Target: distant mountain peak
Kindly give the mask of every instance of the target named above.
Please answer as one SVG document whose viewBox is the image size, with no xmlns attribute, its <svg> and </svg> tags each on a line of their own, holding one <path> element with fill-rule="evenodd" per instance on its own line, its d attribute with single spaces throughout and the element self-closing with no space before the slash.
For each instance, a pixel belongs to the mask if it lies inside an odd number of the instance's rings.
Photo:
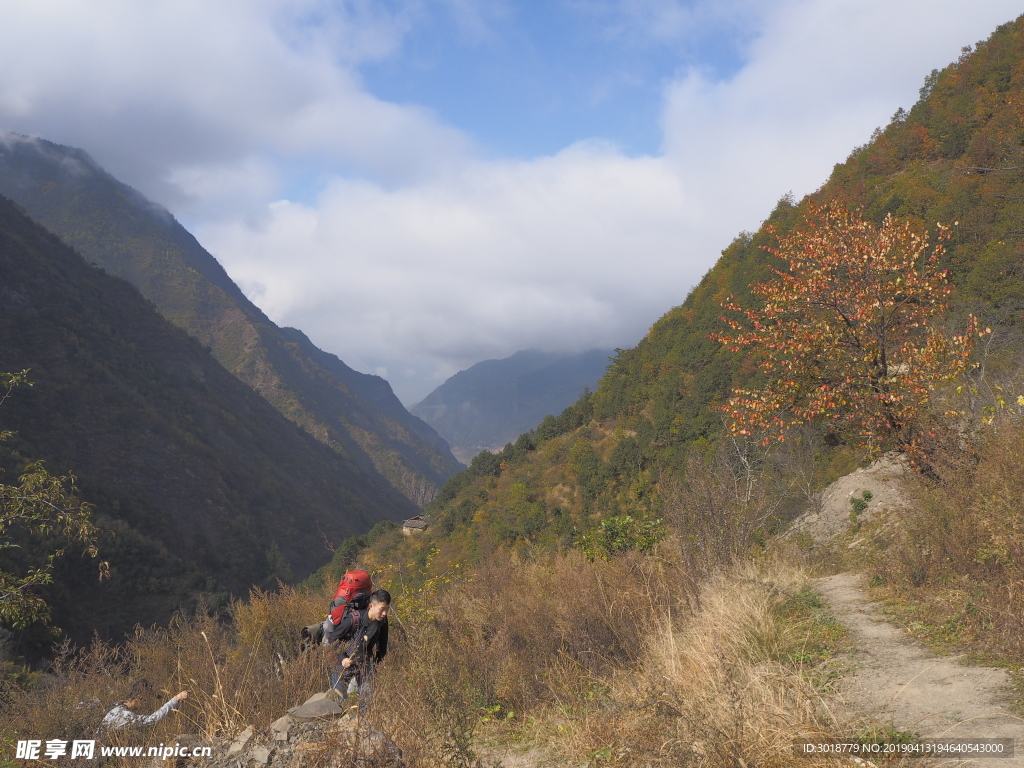
<svg viewBox="0 0 1024 768">
<path fill-rule="evenodd" d="M 612 350 L 596 349 L 574 354 L 553 353 L 528 348 L 506 358 L 486 360 L 457 373 L 432 392 L 410 411 L 435 428 L 449 443 L 456 457 L 466 463 L 482 450 L 497 450 L 536 426 L 546 415 L 559 413 L 578 399 L 586 388 L 594 389 L 606 369 Z"/>
</svg>

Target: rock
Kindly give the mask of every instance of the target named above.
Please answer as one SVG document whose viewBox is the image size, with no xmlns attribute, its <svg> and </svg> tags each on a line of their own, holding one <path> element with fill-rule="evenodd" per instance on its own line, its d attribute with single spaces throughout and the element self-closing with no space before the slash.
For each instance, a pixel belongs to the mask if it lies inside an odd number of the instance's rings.
<svg viewBox="0 0 1024 768">
<path fill-rule="evenodd" d="M 803 515 L 794 521 L 787 536 L 799 533 L 810 541 L 819 544 L 827 543 L 849 532 L 855 523 L 886 522 L 890 513 L 899 514 L 909 506 L 908 496 L 902 485 L 911 476 L 906 459 L 896 454 L 887 454 L 866 468 L 859 469 L 837 480 L 821 493 L 818 503 L 807 509 Z M 864 491 L 870 491 L 871 496 L 866 508 L 856 517 L 856 521 L 851 520 L 852 499 L 863 498 Z"/>
<path fill-rule="evenodd" d="M 271 730 L 274 734 L 275 740 L 287 740 L 289 730 L 294 721 L 290 715 L 286 714 L 271 724 Z"/>
<path fill-rule="evenodd" d="M 232 741 L 222 738 L 203 741 L 195 737 L 178 737 L 193 739 L 196 746 L 210 746 L 213 750 L 209 757 L 189 757 L 152 765 L 147 768 L 404 768 L 401 751 L 387 735 L 373 729 L 353 713 L 347 714 L 331 696 L 318 694 L 274 721 L 267 731 L 256 732 L 250 725 Z"/>
<path fill-rule="evenodd" d="M 337 717 L 343 715 L 345 711 L 333 700 L 326 698 L 322 698 L 314 701 L 309 701 L 289 712 L 291 718 L 298 719 L 307 719 L 333 717 Z"/>
<path fill-rule="evenodd" d="M 357 708 L 353 707 L 338 719 L 335 723 L 336 730 L 343 731 L 347 730 L 352 731 L 359 729 L 361 724 L 360 720 L 357 713 Z M 366 728 L 365 724 L 362 724 L 364 729 Z"/>
<path fill-rule="evenodd" d="M 251 752 L 252 760 L 262 765 L 266 765 L 270 759 L 270 750 L 262 746 L 255 746 Z"/>
<path fill-rule="evenodd" d="M 330 694 L 327 692 L 319 692 L 309 697 L 303 704 L 289 709 L 287 714 L 292 714 L 303 707 L 314 704 L 321 701 L 328 700 L 332 700 Z"/>
<path fill-rule="evenodd" d="M 244 730 L 243 730 L 231 745 L 228 750 L 228 755 L 233 755 L 237 754 L 243 750 L 253 735 L 253 726 L 249 726 Z"/>
</svg>

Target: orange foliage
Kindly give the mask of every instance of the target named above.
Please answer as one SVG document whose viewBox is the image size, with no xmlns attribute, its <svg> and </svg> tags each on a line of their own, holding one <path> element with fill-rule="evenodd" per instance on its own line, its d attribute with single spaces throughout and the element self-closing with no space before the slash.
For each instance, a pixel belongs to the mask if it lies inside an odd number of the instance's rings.
<svg viewBox="0 0 1024 768">
<path fill-rule="evenodd" d="M 965 333 L 948 337 L 929 324 L 946 310 L 953 287 L 940 263 L 951 230 L 939 225 L 937 242 L 930 247 L 928 233 L 888 215 L 878 227 L 834 202 L 825 207 L 811 206 L 803 225 L 779 240 L 778 248 L 764 248 L 782 262 L 782 268 L 773 268 L 774 279 L 753 284 L 752 291 L 764 301 L 760 309 L 743 309 L 730 298 L 722 307 L 743 317 L 722 318 L 732 331 L 711 335 L 734 351 L 751 349 L 769 382 L 761 389 L 735 389 L 724 410 L 733 434 L 761 436 L 764 443 L 783 439 L 792 426 L 819 419 L 844 420 L 856 426 L 869 445 L 887 438 L 904 450 L 914 444 L 913 424 L 934 385 L 966 371 L 976 334 L 973 316 Z"/>
</svg>

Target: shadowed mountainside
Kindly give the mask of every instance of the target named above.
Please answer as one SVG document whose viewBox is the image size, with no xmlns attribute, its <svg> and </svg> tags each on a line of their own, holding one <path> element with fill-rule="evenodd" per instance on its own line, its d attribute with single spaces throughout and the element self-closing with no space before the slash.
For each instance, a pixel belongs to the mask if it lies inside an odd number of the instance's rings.
<svg viewBox="0 0 1024 768">
<path fill-rule="evenodd" d="M 0 445 L 0 461 L 9 484 L 26 461 L 44 459 L 52 472 L 76 472 L 85 499 L 96 505 L 96 522 L 108 532 L 101 539 L 101 556 L 111 562 L 111 580 L 97 583 L 94 563 L 71 553 L 59 562 L 54 584 L 44 590 L 57 624 L 82 640 L 95 630 L 107 636 L 167 618 L 176 607 L 203 594 L 216 608 L 230 592 L 245 594 L 252 584 L 273 587 L 278 579 L 302 578 L 331 557 L 324 538 L 336 543 L 385 519 L 398 520 L 415 512 L 415 506 L 387 483 L 368 477 L 353 461 L 328 448 L 281 415 L 256 393 L 225 370 L 200 344 L 164 319 L 133 285 L 88 265 L 77 253 L 0 196 L 0 371 L 29 370 L 34 387 L 17 389 L 0 409 L 0 426 L 17 434 Z M 33 542 L 21 542 L 23 547 L 3 550 L 8 564 L 31 556 Z"/>
<path fill-rule="evenodd" d="M 371 475 L 378 473 L 419 506 L 431 500 L 442 483 L 460 468 L 446 444 L 429 425 L 407 412 L 384 379 L 354 371 L 338 358 L 317 348 L 298 330 L 278 327 L 244 296 L 217 261 L 169 213 L 105 172 L 83 151 L 8 133 L 0 138 L 0 190 L 93 263 L 131 282 L 170 320 L 209 348 L 223 366 L 266 398 L 280 412 Z"/>
</svg>

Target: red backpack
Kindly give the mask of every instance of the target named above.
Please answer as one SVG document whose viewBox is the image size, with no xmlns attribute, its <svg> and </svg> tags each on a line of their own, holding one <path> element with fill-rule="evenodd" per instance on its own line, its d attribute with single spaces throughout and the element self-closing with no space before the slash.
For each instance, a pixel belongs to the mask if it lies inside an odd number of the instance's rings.
<svg viewBox="0 0 1024 768">
<path fill-rule="evenodd" d="M 345 614 L 346 608 L 352 601 L 370 594 L 373 589 L 370 575 L 365 570 L 353 570 L 344 574 L 340 581 L 334 598 L 331 604 L 330 618 L 333 624 L 338 625 Z"/>
</svg>

